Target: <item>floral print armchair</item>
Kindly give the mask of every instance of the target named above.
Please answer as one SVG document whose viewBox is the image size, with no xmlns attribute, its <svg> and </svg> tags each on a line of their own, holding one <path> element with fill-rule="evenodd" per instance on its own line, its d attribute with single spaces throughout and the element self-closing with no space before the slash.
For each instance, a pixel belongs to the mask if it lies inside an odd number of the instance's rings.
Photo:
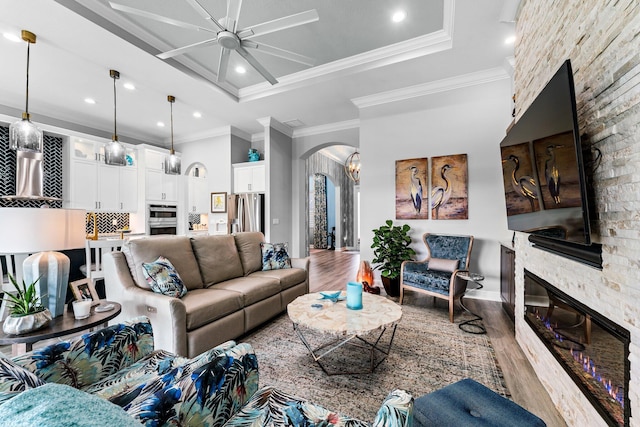
<svg viewBox="0 0 640 427">
<path fill-rule="evenodd" d="M 27 393 L 48 382 L 60 383 L 102 398 L 122 408 L 127 414 L 146 426 L 168 426 L 173 425 L 207 427 L 222 426 L 236 427 L 262 425 L 287 426 L 370 426 L 368 423 L 333 412 L 313 403 L 294 397 L 271 387 L 258 388 L 258 361 L 250 344 L 230 341 L 190 359 L 161 350 L 153 352 L 153 332 L 148 318 L 140 317 L 126 323 L 114 325 L 68 341 L 54 344 L 11 359 L 0 358 L 0 406 L 19 393 Z M 404 391 L 396 390 L 389 394 L 378 413 L 373 426 L 410 426 L 412 421 L 413 397 Z"/>
</svg>

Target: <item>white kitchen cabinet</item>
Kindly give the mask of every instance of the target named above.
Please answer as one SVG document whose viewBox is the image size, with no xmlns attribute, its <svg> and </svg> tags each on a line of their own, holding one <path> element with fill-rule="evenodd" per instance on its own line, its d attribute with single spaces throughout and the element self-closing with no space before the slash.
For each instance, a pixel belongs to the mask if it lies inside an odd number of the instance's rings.
<svg viewBox="0 0 640 427">
<path fill-rule="evenodd" d="M 234 193 L 258 192 L 263 194 L 266 190 L 266 171 L 264 161 L 260 161 L 258 162 L 253 162 L 237 164 L 233 164 L 234 174 Z"/>
<path fill-rule="evenodd" d="M 146 148 L 145 151 L 144 163 L 145 167 L 145 187 L 146 195 L 145 197 L 147 201 L 178 202 L 178 189 L 179 175 L 166 174 L 164 171 L 164 162 L 165 158 L 168 154 L 168 150 L 160 151 Z"/>
<path fill-rule="evenodd" d="M 136 165 L 137 161 L 135 148 L 124 146 L 127 150 L 127 166 L 112 166 L 104 164 L 104 143 L 72 137 L 69 142 L 68 150 L 65 162 L 67 173 L 64 178 L 65 186 L 65 194 L 64 203 L 65 207 L 83 209 L 93 212 L 137 212 L 137 185 L 138 177 Z"/>
<path fill-rule="evenodd" d="M 188 213 L 210 213 L 210 193 L 208 190 L 208 183 L 206 178 L 200 177 L 189 176 L 188 186 L 189 190 L 189 198 Z"/>
</svg>

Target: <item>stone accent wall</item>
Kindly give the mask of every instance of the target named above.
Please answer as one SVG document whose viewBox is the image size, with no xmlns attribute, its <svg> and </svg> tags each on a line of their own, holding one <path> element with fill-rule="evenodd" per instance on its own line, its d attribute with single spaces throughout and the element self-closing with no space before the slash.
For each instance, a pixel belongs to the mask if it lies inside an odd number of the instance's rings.
<svg viewBox="0 0 640 427">
<path fill-rule="evenodd" d="M 640 213 L 640 71 L 640 3 L 636 0 L 605 1 L 601 0 L 523 0 L 517 19 L 514 84 L 516 95 L 516 117 L 520 116 L 564 61 L 570 58 L 573 68 L 580 130 L 583 135 L 583 146 L 598 148 L 602 153 L 602 163 L 594 170 L 586 170 L 591 175 L 596 215 L 592 220 L 594 240 L 603 244 L 603 271 L 597 270 L 528 246 L 527 234 L 518 234 L 516 241 L 516 338 L 569 426 L 606 425 L 595 410 L 523 320 L 524 267 L 629 330 L 631 334 L 630 356 L 631 374 L 629 397 L 631 405 L 631 426 L 640 426 Z"/>
</svg>

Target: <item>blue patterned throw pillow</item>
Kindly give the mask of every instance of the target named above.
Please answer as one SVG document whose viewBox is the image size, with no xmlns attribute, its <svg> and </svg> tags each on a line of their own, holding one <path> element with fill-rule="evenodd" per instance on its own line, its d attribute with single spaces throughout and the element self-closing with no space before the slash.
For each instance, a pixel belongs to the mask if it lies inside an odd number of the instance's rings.
<svg viewBox="0 0 640 427">
<path fill-rule="evenodd" d="M 285 269 L 291 268 L 291 262 L 288 253 L 288 243 L 268 243 L 262 242 L 260 243 L 262 255 L 262 271 L 270 270 Z"/>
<path fill-rule="evenodd" d="M 156 261 L 149 263 L 142 263 L 143 273 L 149 285 L 153 291 L 167 296 L 181 298 L 187 293 L 187 289 L 175 268 L 167 258 L 160 256 Z"/>
</svg>

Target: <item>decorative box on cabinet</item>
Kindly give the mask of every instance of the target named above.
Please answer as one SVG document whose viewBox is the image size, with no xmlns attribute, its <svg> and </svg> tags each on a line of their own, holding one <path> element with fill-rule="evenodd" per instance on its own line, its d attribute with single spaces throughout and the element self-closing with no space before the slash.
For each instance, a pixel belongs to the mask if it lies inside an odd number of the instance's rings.
<svg viewBox="0 0 640 427">
<path fill-rule="evenodd" d="M 515 319 L 515 251 L 504 245 L 500 246 L 501 253 L 500 258 L 501 268 L 500 289 L 503 308 L 513 322 Z"/>
<path fill-rule="evenodd" d="M 127 166 L 112 166 L 104 164 L 104 143 L 90 140 L 71 137 L 68 142 L 66 155 L 64 160 L 66 164 L 64 180 L 65 190 L 64 207 L 83 209 L 88 211 L 111 212 L 137 212 L 137 154 L 135 148 L 125 145 L 128 162 Z"/>
<path fill-rule="evenodd" d="M 259 161 L 255 162 L 251 162 L 235 164 L 233 165 L 234 177 L 233 187 L 235 193 L 257 192 L 262 193 L 266 191 L 266 171 L 264 161 Z"/>
</svg>

